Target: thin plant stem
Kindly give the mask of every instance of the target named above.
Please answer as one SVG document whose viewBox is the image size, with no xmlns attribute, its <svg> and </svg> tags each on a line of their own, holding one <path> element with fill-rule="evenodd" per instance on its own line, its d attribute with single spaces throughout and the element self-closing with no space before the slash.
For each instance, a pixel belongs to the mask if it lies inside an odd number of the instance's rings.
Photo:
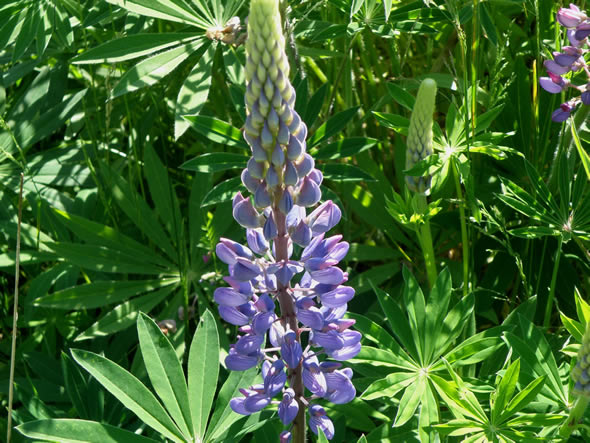
<svg viewBox="0 0 590 443">
<path fill-rule="evenodd" d="M 543 325 L 544 327 L 548 327 L 554 302 L 556 284 L 557 276 L 561 255 L 561 251 L 563 240 L 562 236 L 559 236 L 558 241 L 558 247 L 556 253 L 550 286 L 550 287 L 545 313 Z"/>
<path fill-rule="evenodd" d="M 19 285 L 20 263 L 20 247 L 21 227 L 22 215 L 23 193 L 23 186 L 24 176 L 21 172 L 20 177 L 20 185 L 18 207 L 17 236 L 16 243 L 15 266 L 15 283 L 13 309 L 13 324 L 11 350 L 9 384 L 8 409 L 7 426 L 7 443 L 10 443 L 11 439 L 12 417 L 12 411 L 14 384 L 15 359 L 16 355 L 16 343 L 17 331 L 18 309 Z"/>
<path fill-rule="evenodd" d="M 578 397 L 575 401 L 573 406 L 567 419 L 560 428 L 559 433 L 563 438 L 568 438 L 575 429 L 581 420 L 589 403 L 590 403 L 590 398 L 586 397 Z"/>
<path fill-rule="evenodd" d="M 426 217 L 424 222 L 417 230 L 417 231 L 425 262 L 428 280 L 430 288 L 432 288 L 437 278 L 437 272 L 433 244 L 430 226 L 430 221 Z M 427 206 L 426 195 L 421 194 L 417 195 L 418 205 L 418 210 L 422 212 L 423 215 L 427 210 Z"/>
<path fill-rule="evenodd" d="M 454 160 L 451 161 L 456 189 L 457 197 L 460 201 L 459 207 L 462 243 L 463 276 L 463 292 L 464 296 L 468 294 L 469 288 L 469 252 L 466 219 L 465 211 L 463 205 L 464 201 L 458 170 Z"/>
<path fill-rule="evenodd" d="M 293 422 L 292 443 L 306 443 L 306 425 L 305 416 L 306 406 L 303 402 L 304 394 L 304 386 L 302 376 L 302 360 L 297 367 L 289 371 L 288 375 L 291 389 L 295 392 L 295 398 L 298 403 L 299 407 L 298 413 Z M 284 285 L 278 281 L 278 298 L 283 326 L 295 332 L 297 336 L 297 340 L 301 342 L 300 334 L 294 300 L 289 291 L 289 285 Z M 272 216 L 278 228 L 278 236 L 275 241 L 276 263 L 289 260 L 288 247 L 289 235 L 286 229 L 286 217 L 278 208 L 278 199 L 275 199 Z"/>
</svg>

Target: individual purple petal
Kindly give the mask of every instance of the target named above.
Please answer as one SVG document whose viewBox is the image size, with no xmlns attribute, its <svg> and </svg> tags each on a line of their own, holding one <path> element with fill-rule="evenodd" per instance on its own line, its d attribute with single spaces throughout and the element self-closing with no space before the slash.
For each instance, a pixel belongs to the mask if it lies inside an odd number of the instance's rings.
<svg viewBox="0 0 590 443">
<path fill-rule="evenodd" d="M 252 259 L 253 257 L 252 251 L 248 248 L 236 242 L 226 238 L 220 238 L 220 243 L 227 247 L 231 252 L 240 257 L 249 258 L 247 259 Z M 233 264 L 234 259 L 232 259 L 232 263 L 225 262 L 228 264 Z"/>
<path fill-rule="evenodd" d="M 249 171 L 247 167 L 242 171 L 241 178 L 242 182 L 245 187 L 252 193 L 254 193 L 257 189 L 260 183 L 260 180 L 253 177 L 252 176 Z"/>
<path fill-rule="evenodd" d="M 258 299 L 254 304 L 254 305 L 258 311 L 263 312 L 274 312 L 275 307 L 275 303 L 269 295 L 265 293 L 265 294 L 261 295 Z"/>
<path fill-rule="evenodd" d="M 274 361 L 264 376 L 264 388 L 266 395 L 272 398 L 282 390 L 284 386 L 287 379 L 287 375 L 284 369 L 284 363 L 281 359 Z"/>
<path fill-rule="evenodd" d="M 269 339 L 273 347 L 280 347 L 283 342 L 283 337 L 285 333 L 285 329 L 281 322 L 273 322 L 269 330 Z"/>
<path fill-rule="evenodd" d="M 320 368 L 316 361 L 308 362 L 304 359 L 302 375 L 303 382 L 306 388 L 314 394 L 322 397 L 325 395 L 327 388 L 327 384 L 324 373 L 320 369 Z"/>
<path fill-rule="evenodd" d="M 564 103 L 559 106 L 561 107 L 552 113 L 552 120 L 556 122 L 563 122 L 568 119 L 571 114 L 572 108 L 568 103 Z"/>
<path fill-rule="evenodd" d="M 300 322 L 304 325 L 313 329 L 319 329 L 323 328 L 324 322 L 324 318 L 319 308 L 315 307 L 311 307 L 306 309 L 301 309 L 301 308 L 297 310 L 297 316 Z"/>
<path fill-rule="evenodd" d="M 303 146 L 301 142 L 295 136 L 291 135 L 289 141 L 287 148 L 287 158 L 292 161 L 298 159 L 302 155 L 303 151 Z"/>
<path fill-rule="evenodd" d="M 323 175 L 321 171 L 317 169 L 313 169 L 309 174 L 309 178 L 315 182 L 318 186 L 320 186 L 323 180 Z"/>
<path fill-rule="evenodd" d="M 239 414 L 244 415 L 250 415 L 252 412 L 246 410 L 245 406 L 244 402 L 245 404 L 246 397 L 243 397 L 239 398 L 232 398 L 230 401 L 230 406 L 233 411 Z"/>
<path fill-rule="evenodd" d="M 338 285 L 342 283 L 346 280 L 346 275 L 342 270 L 335 266 L 327 268 L 316 271 L 310 272 L 311 278 L 320 283 L 324 283 L 329 284 Z"/>
<path fill-rule="evenodd" d="M 253 250 L 256 254 L 263 255 L 268 251 L 269 245 L 267 241 L 264 237 L 263 233 L 261 229 L 247 229 L 246 236 L 249 247 Z"/>
<path fill-rule="evenodd" d="M 271 163 L 277 167 L 281 167 L 285 162 L 285 157 L 284 152 L 280 144 L 278 143 L 277 143 L 272 153 L 271 159 Z"/>
<path fill-rule="evenodd" d="M 576 28 L 574 35 L 575 40 L 579 41 L 583 40 L 590 35 L 590 22 L 584 22 L 579 25 Z"/>
<path fill-rule="evenodd" d="M 302 357 L 302 348 L 300 343 L 297 339 L 295 331 L 288 331 L 283 337 L 281 348 L 281 356 L 282 358 L 290 369 L 294 369 L 298 366 L 300 361 Z"/>
<path fill-rule="evenodd" d="M 321 429 L 328 440 L 331 440 L 334 436 L 334 426 L 331 420 L 326 416 L 326 412 L 321 406 L 317 405 L 312 405 L 309 409 L 310 417 L 308 424 L 310 428 L 314 434 L 318 435 L 318 429 Z"/>
<path fill-rule="evenodd" d="M 250 321 L 250 317 L 239 310 L 238 308 L 229 306 L 220 305 L 218 308 L 218 311 L 222 319 L 229 323 L 237 326 L 241 326 L 246 324 Z"/>
<path fill-rule="evenodd" d="M 353 400 L 356 395 L 356 390 L 354 386 L 347 375 L 343 372 L 337 370 L 326 374 L 325 375 L 327 386 L 327 391 L 324 398 L 335 404 L 344 404 Z"/>
<path fill-rule="evenodd" d="M 567 28 L 574 28 L 579 25 L 583 21 L 587 19 L 586 14 L 579 10 L 575 5 L 571 4 L 569 8 L 560 8 L 557 13 L 556 17 L 558 22 L 563 26 Z"/>
<path fill-rule="evenodd" d="M 257 335 L 261 335 L 265 334 L 271 326 L 276 319 L 276 315 L 272 312 L 262 312 L 255 315 L 252 322 L 252 326 Z"/>
<path fill-rule="evenodd" d="M 277 173 L 274 167 L 272 165 L 267 169 L 266 173 L 266 177 L 265 177 L 267 185 L 269 188 L 273 188 L 277 186 L 279 183 L 279 178 Z"/>
<path fill-rule="evenodd" d="M 327 256 L 328 259 L 331 259 L 336 261 L 337 262 L 341 261 L 347 254 L 349 250 L 349 246 L 350 246 L 348 242 L 340 242 L 332 248 L 329 252 Z"/>
<path fill-rule="evenodd" d="M 271 398 L 264 394 L 255 394 L 250 396 L 246 397 L 244 404 L 244 409 L 250 413 L 254 413 L 259 411 L 263 409 L 270 404 Z"/>
<path fill-rule="evenodd" d="M 300 221 L 304 220 L 306 215 L 305 208 L 297 205 L 294 205 L 289 213 L 287 214 L 286 221 L 287 228 L 291 230 L 299 225 Z"/>
<path fill-rule="evenodd" d="M 283 398 L 279 405 L 278 410 L 278 415 L 282 422 L 285 426 L 291 423 L 295 419 L 297 415 L 299 410 L 299 406 L 295 398 L 295 394 L 292 388 L 287 388 L 283 394 Z"/>
<path fill-rule="evenodd" d="M 567 31 L 567 35 L 568 39 L 569 40 L 571 45 L 579 47 L 582 43 L 583 42 L 575 38 L 576 30 L 574 29 L 570 29 Z"/>
<path fill-rule="evenodd" d="M 249 355 L 244 355 L 237 352 L 234 348 L 230 348 L 228 355 L 225 359 L 225 364 L 228 369 L 236 371 L 243 371 L 251 368 L 257 365 L 262 357 L 262 353 L 259 351 L 256 353 Z"/>
<path fill-rule="evenodd" d="M 335 330 L 330 330 L 326 332 L 322 332 L 314 330 L 312 336 L 311 340 L 317 345 L 323 347 L 326 351 L 340 349 L 344 346 L 345 342 L 344 337 L 343 339 L 342 334 Z"/>
<path fill-rule="evenodd" d="M 554 61 L 559 65 L 563 67 L 571 67 L 571 65 L 580 57 L 577 55 L 573 55 L 557 52 L 553 53 L 554 57 Z"/>
<path fill-rule="evenodd" d="M 264 219 L 254 208 L 250 200 L 251 199 L 245 199 L 235 205 L 233 211 L 233 217 L 239 224 L 245 228 L 250 228 L 254 229 L 262 226 Z"/>
<path fill-rule="evenodd" d="M 571 70 L 570 66 L 562 66 L 557 63 L 553 60 L 544 60 L 544 65 L 548 72 L 551 73 L 555 75 L 561 75 L 565 74 Z"/>
<path fill-rule="evenodd" d="M 258 265 L 245 258 L 238 257 L 235 265 L 229 267 L 230 275 L 237 280 L 245 282 L 250 280 L 261 274 L 262 271 Z"/>
<path fill-rule="evenodd" d="M 222 243 L 218 243 L 216 246 L 216 254 L 219 259 L 223 262 L 230 265 L 237 263 L 237 254 L 229 248 L 229 247 Z"/>
<path fill-rule="evenodd" d="M 290 190 L 288 189 L 284 189 L 282 193 L 281 197 L 279 200 L 278 207 L 281 212 L 286 215 L 290 212 L 293 206 L 293 201 Z"/>
<path fill-rule="evenodd" d="M 239 339 L 235 345 L 235 349 L 238 353 L 246 355 L 252 354 L 257 352 L 261 347 L 264 341 L 264 335 L 248 334 L 243 336 Z"/>
<path fill-rule="evenodd" d="M 355 294 L 355 290 L 351 287 L 345 286 L 340 286 L 335 289 L 321 295 L 320 299 L 323 305 L 333 308 L 336 308 L 345 304 L 349 302 L 353 298 Z"/>
<path fill-rule="evenodd" d="M 311 172 L 314 167 L 315 163 L 313 159 L 310 155 L 306 153 L 299 161 L 294 164 L 297 170 L 299 177 L 305 177 Z"/>
<path fill-rule="evenodd" d="M 249 301 L 249 296 L 235 290 L 231 288 L 225 287 L 221 287 L 214 290 L 214 301 L 220 305 L 226 306 L 235 307 L 245 304 Z"/>
<path fill-rule="evenodd" d="M 309 244 L 312 238 L 312 231 L 307 224 L 304 223 L 304 221 L 300 221 L 296 228 L 295 228 L 291 234 L 291 238 L 293 242 L 300 246 L 305 247 Z"/>
<path fill-rule="evenodd" d="M 278 230 L 274 220 L 274 216 L 271 214 L 269 214 L 264 225 L 263 230 L 264 237 L 268 240 L 272 240 L 278 236 Z"/>
<path fill-rule="evenodd" d="M 548 77 L 541 77 L 539 80 L 540 86 L 546 91 L 554 94 L 559 93 L 562 91 L 562 87 L 559 85 L 555 83 Z"/>
<path fill-rule="evenodd" d="M 307 207 L 315 205 L 321 198 L 321 192 L 319 186 L 312 180 L 307 177 L 305 177 L 299 190 L 297 197 L 297 204 L 301 206 Z"/>
<path fill-rule="evenodd" d="M 590 90 L 588 90 L 588 86 L 587 85 L 587 90 L 582 93 L 581 96 L 581 100 L 584 105 L 590 105 Z"/>
<path fill-rule="evenodd" d="M 263 181 L 256 189 L 254 195 L 254 203 L 256 207 L 261 208 L 266 208 L 272 204 L 267 188 Z"/>
<path fill-rule="evenodd" d="M 264 178 L 265 168 L 265 163 L 263 162 L 257 162 L 254 158 L 250 158 L 248 161 L 247 165 L 247 169 L 251 177 L 255 179 L 260 180 Z"/>
<path fill-rule="evenodd" d="M 327 232 L 335 226 L 341 220 L 341 212 L 338 206 L 334 204 L 331 200 L 325 202 L 317 208 L 309 215 L 308 220 L 314 236 Z"/>
</svg>

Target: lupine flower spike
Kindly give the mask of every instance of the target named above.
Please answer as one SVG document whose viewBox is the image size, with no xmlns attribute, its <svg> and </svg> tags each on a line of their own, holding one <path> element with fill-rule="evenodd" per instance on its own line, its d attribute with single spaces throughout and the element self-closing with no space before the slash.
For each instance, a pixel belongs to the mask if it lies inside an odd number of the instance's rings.
<svg viewBox="0 0 590 443">
<path fill-rule="evenodd" d="M 548 77 L 541 77 L 539 81 L 542 88 L 548 92 L 556 94 L 571 88 L 578 90 L 581 94 L 561 104 L 559 108 L 552 113 L 552 120 L 556 122 L 562 122 L 568 119 L 571 114 L 580 104 L 590 105 L 590 70 L 584 58 L 584 54 L 589 50 L 583 47 L 589 43 L 587 38 L 590 34 L 590 21 L 584 12 L 575 5 L 571 3 L 569 8 L 560 8 L 557 14 L 557 21 L 567 29 L 567 35 L 570 45 L 563 47 L 561 52 L 553 52 L 553 60 L 545 60 L 544 65 L 548 73 Z M 573 84 L 569 79 L 562 77 L 570 72 L 577 72 L 581 70 L 585 71 L 587 79 L 585 84 L 579 85 Z"/>
<path fill-rule="evenodd" d="M 242 371 L 261 365 L 262 382 L 240 390 L 242 396 L 231 400 L 230 405 L 235 412 L 246 415 L 255 413 L 270 405 L 276 405 L 279 418 L 286 427 L 279 437 L 280 442 L 304 442 L 306 421 L 315 434 L 320 428 L 329 439 L 335 434 L 333 424 L 316 400 L 323 399 L 339 404 L 351 401 L 356 396 L 351 369 L 343 368 L 339 362 L 353 358 L 360 350 L 360 333 L 350 329 L 355 320 L 344 319 L 348 302 L 354 295 L 354 289 L 345 285 L 348 275 L 337 266 L 350 248 L 340 235 L 326 236 L 341 218 L 340 209 L 331 201 L 326 201 L 308 214 L 305 209 L 316 205 L 321 199 L 322 172 L 314 168 L 314 160 L 306 151 L 307 128 L 294 108 L 295 92 L 289 81 L 289 69 L 277 0 L 251 0 L 246 47 L 246 119 L 244 137 L 251 148 L 252 155 L 241 177 L 252 198 L 237 193 L 233 201 L 233 217 L 246 231 L 247 247 L 224 237 L 216 247 L 217 257 L 229 266 L 229 275 L 224 279 L 229 286 L 217 288 L 214 294 L 221 318 L 239 328 L 238 341 L 231 346 L 225 362 L 228 369 Z M 302 249 L 300 258 L 294 259 L 294 251 Z"/>
<path fill-rule="evenodd" d="M 578 352 L 576 365 L 572 371 L 571 376 L 574 384 L 572 393 L 575 398 L 574 403 L 567 420 L 560 429 L 560 435 L 565 438 L 569 436 L 580 422 L 590 401 L 590 324 L 587 324 L 580 348 Z"/>
<path fill-rule="evenodd" d="M 433 79 L 427 78 L 420 85 L 415 104 L 411 115 L 407 141 L 406 162 L 406 170 L 411 169 L 415 164 L 431 155 L 433 151 L 432 144 L 432 134 L 433 117 L 437 87 L 436 83 Z M 428 195 L 430 191 L 430 185 L 431 179 L 430 175 L 418 177 L 406 175 L 405 178 L 407 186 L 411 191 Z"/>
</svg>

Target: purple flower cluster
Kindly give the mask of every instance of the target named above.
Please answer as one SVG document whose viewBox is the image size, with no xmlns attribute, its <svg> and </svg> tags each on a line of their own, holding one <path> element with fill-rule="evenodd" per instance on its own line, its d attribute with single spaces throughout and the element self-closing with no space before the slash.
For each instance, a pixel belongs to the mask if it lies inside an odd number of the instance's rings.
<svg viewBox="0 0 590 443">
<path fill-rule="evenodd" d="M 573 98 L 562 104 L 552 115 L 552 120 L 556 122 L 562 122 L 568 119 L 571 114 L 580 103 L 590 106 L 590 71 L 584 58 L 584 54 L 589 50 L 582 47 L 588 43 L 587 38 L 590 34 L 590 21 L 585 12 L 580 10 L 577 6 L 571 3 L 569 8 L 560 8 L 557 14 L 557 21 L 567 29 L 567 35 L 570 45 L 563 47 L 561 52 L 553 52 L 554 60 L 545 60 L 544 65 L 548 73 L 548 77 L 540 77 L 540 87 L 551 93 L 560 93 L 569 88 L 574 88 L 581 92 L 581 96 Z M 575 85 L 568 79 L 563 77 L 566 73 L 581 71 L 585 71 L 588 81 L 583 85 Z"/>
<path fill-rule="evenodd" d="M 220 315 L 225 321 L 239 327 L 238 341 L 230 347 L 225 363 L 229 370 L 243 371 L 261 364 L 263 382 L 240 390 L 242 397 L 231 399 L 230 406 L 235 412 L 246 415 L 255 413 L 270 405 L 277 405 L 279 419 L 289 428 L 280 435 L 280 442 L 290 442 L 292 432 L 300 436 L 305 434 L 305 408 L 309 411 L 309 428 L 317 434 L 320 428 L 330 440 L 334 433 L 334 428 L 324 409 L 312 401 L 322 398 L 337 404 L 350 402 L 356 395 L 351 370 L 338 363 L 359 354 L 361 334 L 350 329 L 355 321 L 344 318 L 348 303 L 354 295 L 354 289 L 345 285 L 349 275 L 337 266 L 347 253 L 350 245 L 339 235 L 325 236 L 341 220 L 341 210 L 331 201 L 326 201 L 308 214 L 305 208 L 317 205 L 321 198 L 320 186 L 323 176 L 306 150 L 307 129 L 294 108 L 295 93 L 288 79 L 289 68 L 285 54 L 277 0 L 252 0 L 248 24 L 246 75 L 247 89 L 245 98 L 247 113 L 244 137 L 252 149 L 252 156 L 242 174 L 242 183 L 253 195 L 252 199 L 238 192 L 233 200 L 233 217 L 246 231 L 247 246 L 222 237 L 216 248 L 217 257 L 228 265 L 229 276 L 223 278 L 229 286 L 217 288 L 214 293 Z M 301 251 L 298 259 L 293 258 L 296 251 Z M 320 360 L 324 356 L 336 361 Z M 280 308 L 277 315 L 276 301 Z"/>
</svg>

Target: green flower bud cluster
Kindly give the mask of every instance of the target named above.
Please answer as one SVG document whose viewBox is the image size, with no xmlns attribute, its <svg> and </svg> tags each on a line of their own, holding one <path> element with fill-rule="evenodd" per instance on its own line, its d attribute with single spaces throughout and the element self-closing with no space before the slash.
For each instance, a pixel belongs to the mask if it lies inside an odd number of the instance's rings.
<svg viewBox="0 0 590 443">
<path fill-rule="evenodd" d="M 572 379 L 574 383 L 573 391 L 576 395 L 590 397 L 590 326 L 587 325 L 583 338 L 581 346 L 578 352 L 577 362 L 572 372 Z"/>
<path fill-rule="evenodd" d="M 432 79 L 428 78 L 423 80 L 419 88 L 415 104 L 411 116 L 407 140 L 406 163 L 406 170 L 410 169 L 417 163 L 432 154 L 432 131 L 433 117 L 437 87 L 436 82 Z M 418 177 L 406 175 L 406 184 L 411 191 L 424 194 L 429 194 L 431 178 L 429 175 Z"/>
<path fill-rule="evenodd" d="M 304 179 L 313 170 L 314 164 L 313 160 L 306 152 L 305 139 L 307 135 L 307 128 L 294 108 L 295 92 L 289 81 L 289 66 L 285 50 L 285 40 L 282 31 L 278 0 L 252 0 L 248 22 L 248 37 L 246 43 L 246 76 L 247 88 L 245 96 L 247 115 L 244 131 L 244 136 L 252 150 L 252 156 L 242 176 L 243 183 L 254 195 L 254 205 L 259 208 L 265 208 L 278 200 L 289 201 L 298 204 L 298 199 Z M 309 198 L 303 198 L 299 204 L 306 207 Z"/>
</svg>

